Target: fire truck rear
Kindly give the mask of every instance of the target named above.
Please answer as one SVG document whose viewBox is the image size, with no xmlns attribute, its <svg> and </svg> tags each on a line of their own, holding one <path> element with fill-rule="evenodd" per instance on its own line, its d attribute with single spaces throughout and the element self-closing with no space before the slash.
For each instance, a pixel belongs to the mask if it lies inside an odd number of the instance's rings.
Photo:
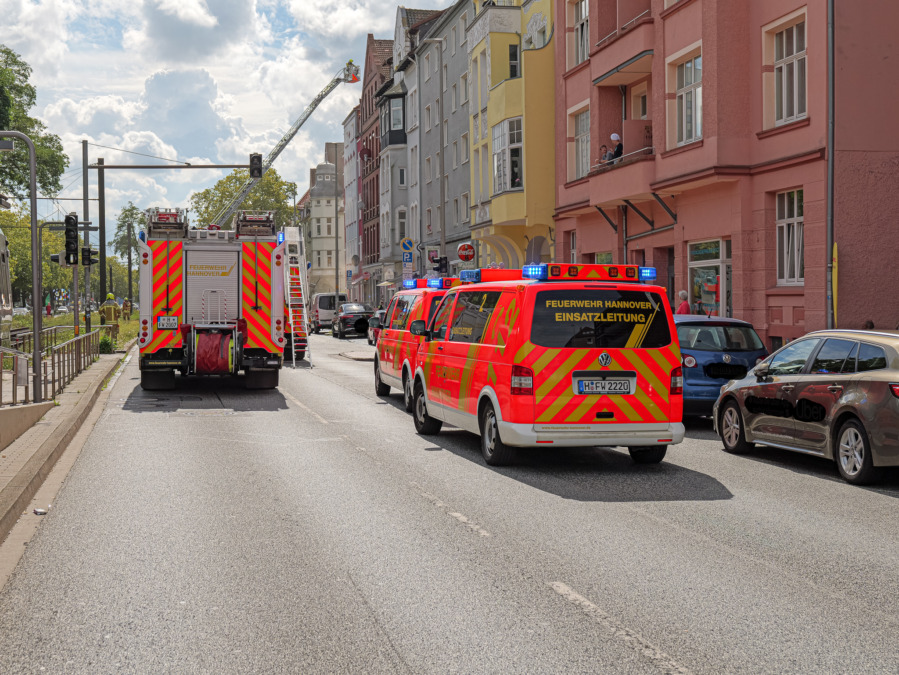
<svg viewBox="0 0 899 675">
<path fill-rule="evenodd" d="M 284 243 L 279 244 L 272 212 L 238 211 L 233 230 L 189 228 L 183 208 L 153 208 L 148 211 L 146 231 L 141 233 L 139 244 L 140 274 L 140 331 L 138 336 L 142 388 L 150 390 L 175 388 L 175 370 L 183 375 L 235 375 L 243 371 L 246 388 L 265 389 L 277 387 L 285 344 Z"/>
</svg>

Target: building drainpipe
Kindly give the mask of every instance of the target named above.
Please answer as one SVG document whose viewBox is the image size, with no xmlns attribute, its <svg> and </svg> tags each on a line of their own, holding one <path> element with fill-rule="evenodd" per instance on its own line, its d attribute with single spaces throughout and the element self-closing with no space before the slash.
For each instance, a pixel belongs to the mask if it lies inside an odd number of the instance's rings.
<svg viewBox="0 0 899 675">
<path fill-rule="evenodd" d="M 834 180 L 835 158 L 835 98 L 834 89 L 835 81 L 834 0 L 828 0 L 827 7 L 827 44 L 828 76 L 828 118 L 827 141 L 827 179 L 826 254 L 827 258 L 826 275 L 826 326 L 829 330 L 834 327 L 833 266 L 834 228 Z"/>
<path fill-rule="evenodd" d="M 627 206 L 621 206 L 622 222 L 622 229 L 623 245 L 622 243 L 623 257 L 622 264 L 628 264 L 628 250 L 627 211 Z"/>
</svg>

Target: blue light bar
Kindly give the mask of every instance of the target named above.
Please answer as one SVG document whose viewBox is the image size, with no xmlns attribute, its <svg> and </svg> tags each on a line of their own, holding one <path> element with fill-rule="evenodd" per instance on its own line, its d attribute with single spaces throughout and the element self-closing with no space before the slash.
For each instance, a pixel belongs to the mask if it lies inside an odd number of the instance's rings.
<svg viewBox="0 0 899 675">
<path fill-rule="evenodd" d="M 464 270 L 461 270 L 459 274 L 460 279 L 464 282 L 475 283 L 479 283 L 481 275 L 480 273 L 480 269 L 468 269 Z"/>
<path fill-rule="evenodd" d="M 522 269 L 522 277 L 528 279 L 546 280 L 548 277 L 548 266 L 545 264 L 532 264 L 530 265 L 525 265 Z"/>
<path fill-rule="evenodd" d="M 282 232 L 278 232 L 277 237 L 277 243 L 280 244 L 284 242 L 285 240 L 285 234 L 282 230 Z"/>
<path fill-rule="evenodd" d="M 417 288 L 417 280 L 413 279 L 405 279 L 403 282 L 403 287 L 406 289 L 413 289 Z"/>
<path fill-rule="evenodd" d="M 657 278 L 657 270 L 653 267 L 639 267 L 639 278 L 641 282 L 655 281 Z"/>
<path fill-rule="evenodd" d="M 432 278 L 427 280 L 427 287 L 430 288 L 440 289 L 443 288 L 443 278 Z"/>
</svg>

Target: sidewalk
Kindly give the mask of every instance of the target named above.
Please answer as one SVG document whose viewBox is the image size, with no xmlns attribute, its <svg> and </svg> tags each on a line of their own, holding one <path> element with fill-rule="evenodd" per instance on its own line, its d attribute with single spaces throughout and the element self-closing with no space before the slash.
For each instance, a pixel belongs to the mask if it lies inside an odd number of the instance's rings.
<svg viewBox="0 0 899 675">
<path fill-rule="evenodd" d="M 133 345 L 133 341 L 121 352 L 101 355 L 99 360 L 75 378 L 56 399 L 58 405 L 50 405 L 43 417 L 8 446 L 0 451 L 0 543 L 4 540 L 30 502 L 34 495 L 87 417 L 105 383 L 115 372 Z"/>
</svg>

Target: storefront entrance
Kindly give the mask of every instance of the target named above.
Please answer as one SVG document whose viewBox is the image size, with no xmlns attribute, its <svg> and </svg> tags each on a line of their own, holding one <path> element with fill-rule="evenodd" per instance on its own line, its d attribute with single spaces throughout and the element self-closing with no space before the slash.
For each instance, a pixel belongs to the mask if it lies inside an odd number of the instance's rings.
<svg viewBox="0 0 899 675">
<path fill-rule="evenodd" d="M 689 285 L 688 292 L 692 313 L 713 316 L 732 317 L 732 279 L 731 240 L 718 240 L 690 243 L 688 249 Z"/>
</svg>

